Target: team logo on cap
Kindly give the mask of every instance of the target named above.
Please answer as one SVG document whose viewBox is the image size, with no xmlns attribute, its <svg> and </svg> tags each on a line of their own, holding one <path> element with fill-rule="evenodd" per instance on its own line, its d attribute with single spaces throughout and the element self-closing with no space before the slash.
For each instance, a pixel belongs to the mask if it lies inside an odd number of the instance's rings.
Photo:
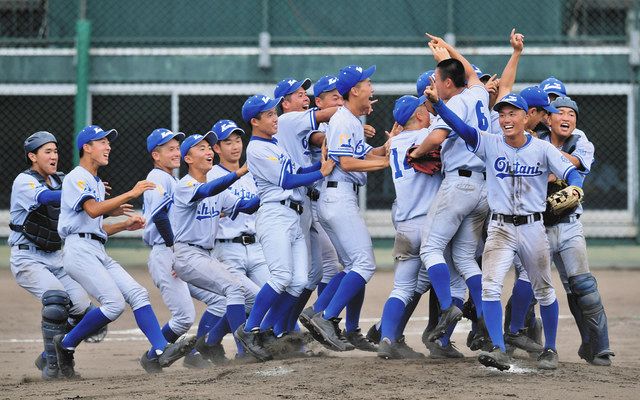
<svg viewBox="0 0 640 400">
<path fill-rule="evenodd" d="M 269 100 L 270 99 L 266 96 L 263 96 L 262 99 L 261 99 L 264 104 L 267 104 Z"/>
<path fill-rule="evenodd" d="M 328 84 L 331 85 L 337 82 L 337 78 L 331 78 L 328 80 Z"/>
<path fill-rule="evenodd" d="M 560 84 L 556 82 L 552 83 L 546 83 L 543 89 L 544 91 L 548 91 L 550 89 L 556 89 L 561 90 L 562 88 Z"/>
<path fill-rule="evenodd" d="M 232 123 L 228 123 L 221 126 L 221 130 L 224 131 L 225 131 L 230 128 L 237 128 L 237 126 L 236 124 L 231 122 Z"/>
<path fill-rule="evenodd" d="M 202 138 L 203 136 L 199 134 L 195 134 L 194 136 L 193 134 L 193 139 L 196 140 L 198 140 Z"/>
<path fill-rule="evenodd" d="M 517 97 L 514 95 L 509 95 L 503 99 L 503 101 L 508 102 L 515 102 L 517 101 Z"/>
<path fill-rule="evenodd" d="M 163 139 L 173 134 L 173 133 L 174 132 L 166 130 L 168 131 L 161 132 L 161 135 Z"/>
<path fill-rule="evenodd" d="M 287 82 L 290 86 L 294 85 L 297 81 L 293 79 L 289 80 Z"/>
<path fill-rule="evenodd" d="M 355 68 L 357 72 L 358 71 L 360 73 L 364 72 L 363 71 L 362 67 L 359 67 L 359 66 Z"/>
</svg>

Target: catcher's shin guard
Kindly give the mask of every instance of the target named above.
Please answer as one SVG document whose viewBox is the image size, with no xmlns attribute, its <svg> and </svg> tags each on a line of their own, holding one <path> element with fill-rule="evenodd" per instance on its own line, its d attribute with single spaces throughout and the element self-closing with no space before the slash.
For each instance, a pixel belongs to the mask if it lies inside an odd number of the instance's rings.
<svg viewBox="0 0 640 400">
<path fill-rule="evenodd" d="M 66 327 L 68 315 L 68 310 L 70 302 L 68 295 L 65 291 L 57 290 L 49 290 L 44 293 L 42 297 L 42 330 L 46 360 L 46 365 L 43 370 L 43 377 L 48 378 L 55 378 L 58 374 L 58 362 L 53 339 L 57 335 L 66 333 Z"/>
<path fill-rule="evenodd" d="M 587 273 L 568 278 L 571 291 L 577 298 L 576 302 L 581 312 L 581 323 L 588 334 L 592 357 L 606 355 L 614 355 L 609 346 L 607 318 L 605 312 L 597 286 L 597 282 L 591 273 Z"/>
</svg>

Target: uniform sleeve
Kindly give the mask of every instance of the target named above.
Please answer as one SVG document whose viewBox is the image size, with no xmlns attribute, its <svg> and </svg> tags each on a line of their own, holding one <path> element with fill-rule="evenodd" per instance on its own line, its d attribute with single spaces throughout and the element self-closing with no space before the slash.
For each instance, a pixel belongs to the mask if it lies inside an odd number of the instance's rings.
<svg viewBox="0 0 640 400">
<path fill-rule="evenodd" d="M 574 170 L 575 168 L 571 162 L 557 149 L 549 142 L 542 142 L 545 144 L 544 148 L 549 169 L 557 177 L 559 177 L 564 180 L 567 180 L 567 177 L 571 170 Z"/>
<path fill-rule="evenodd" d="M 579 168 L 579 172 L 586 175 L 590 172 L 591 166 L 594 161 L 594 157 L 595 149 L 593 144 L 582 134 L 576 144 L 576 148 L 572 154 L 575 157 L 579 159 L 581 164 L 582 168 Z"/>
<path fill-rule="evenodd" d="M 39 182 L 32 176 L 25 174 L 20 174 L 16 179 L 13 186 L 13 190 L 15 191 L 15 199 L 20 208 L 28 211 L 38 206 L 38 196 L 48 188 Z"/>
<path fill-rule="evenodd" d="M 176 186 L 175 191 L 173 195 L 173 202 L 177 204 L 181 204 L 186 205 L 192 203 L 193 198 L 199 186 L 203 184 L 193 179 L 179 181 Z"/>
<path fill-rule="evenodd" d="M 168 209 L 173 200 L 167 192 L 165 188 L 166 182 L 161 182 L 156 179 L 149 179 L 156 184 L 155 189 L 144 192 L 144 202 L 146 207 L 149 207 L 150 213 L 148 218 L 153 218 L 158 212 L 164 209 Z"/>
<path fill-rule="evenodd" d="M 262 178 L 275 185 L 281 186 L 284 178 L 285 172 L 293 173 L 293 167 L 291 161 L 282 154 L 276 151 L 277 147 L 273 145 L 254 147 L 247 155 L 249 167 L 253 174 Z"/>
<path fill-rule="evenodd" d="M 63 198 L 65 203 L 76 212 L 79 212 L 83 210 L 82 206 L 84 202 L 90 199 L 98 200 L 98 184 L 92 176 L 88 179 L 80 176 L 78 177 L 74 176 L 67 176 L 63 184 Z"/>
</svg>

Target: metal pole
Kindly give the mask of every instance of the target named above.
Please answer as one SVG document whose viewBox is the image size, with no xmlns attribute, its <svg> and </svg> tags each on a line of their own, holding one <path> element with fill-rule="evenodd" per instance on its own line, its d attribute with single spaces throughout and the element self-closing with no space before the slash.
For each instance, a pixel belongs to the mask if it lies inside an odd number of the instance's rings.
<svg viewBox="0 0 640 400">
<path fill-rule="evenodd" d="M 78 165 L 79 161 L 79 156 L 78 151 L 75 145 L 77 137 L 77 133 L 88 123 L 88 90 L 90 61 L 89 52 L 91 36 L 91 26 L 90 21 L 86 19 L 86 13 L 87 7 L 86 0 L 81 0 L 79 7 L 79 18 L 76 24 L 76 93 L 74 105 L 74 122 L 73 159 L 74 165 Z"/>
</svg>

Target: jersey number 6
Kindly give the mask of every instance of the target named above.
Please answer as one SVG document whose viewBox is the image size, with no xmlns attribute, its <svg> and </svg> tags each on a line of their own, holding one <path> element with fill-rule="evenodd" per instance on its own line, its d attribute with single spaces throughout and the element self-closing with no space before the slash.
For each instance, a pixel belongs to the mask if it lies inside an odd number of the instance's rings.
<svg viewBox="0 0 640 400">
<path fill-rule="evenodd" d="M 489 123 L 485 115 L 482 110 L 483 108 L 483 104 L 481 101 L 477 101 L 475 108 L 477 120 L 477 124 L 480 131 L 485 131 L 489 128 Z"/>
</svg>

